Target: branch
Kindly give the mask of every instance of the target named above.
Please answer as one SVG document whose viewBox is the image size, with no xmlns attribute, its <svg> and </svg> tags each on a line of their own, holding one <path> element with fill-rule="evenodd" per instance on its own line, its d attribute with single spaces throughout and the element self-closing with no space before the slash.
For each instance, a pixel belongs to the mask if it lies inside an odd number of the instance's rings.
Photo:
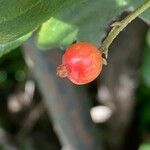
<svg viewBox="0 0 150 150">
<path fill-rule="evenodd" d="M 113 27 L 106 38 L 103 42 L 101 46 L 101 48 L 103 52 L 104 53 L 106 58 L 107 58 L 108 54 L 108 49 L 111 44 L 113 41 L 122 30 L 132 21 L 142 13 L 149 8 L 150 8 L 150 0 L 146 0 L 148 1 L 145 1 L 145 3 L 139 7 L 134 11 L 126 17 L 121 21 L 113 23 L 111 26 Z"/>
<path fill-rule="evenodd" d="M 60 62 L 62 54 L 61 54 L 60 50 L 53 49 L 48 52 L 39 51 L 39 50 L 35 45 L 34 41 L 34 37 L 31 37 L 23 46 L 23 50 L 26 62 L 38 84 L 42 94 L 43 94 L 44 100 L 49 114 L 52 120 L 54 128 L 58 136 L 63 147 L 67 147 L 68 149 L 83 150 L 83 149 L 88 150 L 101 150 L 102 148 L 101 136 L 99 136 L 99 129 L 95 126 L 90 117 L 89 109 L 89 105 L 88 97 L 86 91 L 83 87 L 73 85 L 72 83 L 67 80 L 59 79 L 56 75 L 56 67 Z"/>
</svg>

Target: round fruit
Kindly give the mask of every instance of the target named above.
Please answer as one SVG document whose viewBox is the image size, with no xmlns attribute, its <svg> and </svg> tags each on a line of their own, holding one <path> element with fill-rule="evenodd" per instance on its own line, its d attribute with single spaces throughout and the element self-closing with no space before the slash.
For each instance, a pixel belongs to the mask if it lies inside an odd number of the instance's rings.
<svg viewBox="0 0 150 150">
<path fill-rule="evenodd" d="M 73 44 L 69 47 L 67 49 L 63 56 L 62 60 L 62 64 L 57 67 L 57 75 L 63 78 L 64 77 L 66 77 L 74 83 L 79 85 L 86 84 L 92 81 L 97 78 L 97 77 L 100 73 L 102 69 L 103 63 L 103 59 L 100 50 L 94 45 L 90 43 L 86 42 L 80 42 Z"/>
</svg>

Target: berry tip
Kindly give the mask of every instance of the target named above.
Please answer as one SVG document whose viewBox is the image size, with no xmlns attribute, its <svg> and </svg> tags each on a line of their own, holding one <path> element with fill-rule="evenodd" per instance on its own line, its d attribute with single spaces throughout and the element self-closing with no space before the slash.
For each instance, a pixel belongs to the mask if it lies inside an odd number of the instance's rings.
<svg viewBox="0 0 150 150">
<path fill-rule="evenodd" d="M 56 73 L 59 77 L 64 78 L 68 76 L 69 70 L 68 66 L 63 64 L 62 64 L 58 66 L 57 69 Z"/>
</svg>

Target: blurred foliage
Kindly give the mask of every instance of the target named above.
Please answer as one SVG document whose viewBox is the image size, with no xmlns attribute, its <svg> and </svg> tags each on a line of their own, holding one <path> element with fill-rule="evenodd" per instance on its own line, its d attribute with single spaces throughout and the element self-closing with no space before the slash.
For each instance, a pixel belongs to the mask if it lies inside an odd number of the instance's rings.
<svg viewBox="0 0 150 150">
<path fill-rule="evenodd" d="M 150 47 L 150 28 L 147 35 L 147 39 L 146 40 L 149 47 Z"/>
<path fill-rule="evenodd" d="M 138 110 L 136 115 L 138 116 L 139 123 L 138 128 L 141 136 L 142 142 L 139 148 L 139 150 L 150 150 L 150 143 L 146 141 L 150 141 L 150 29 L 147 35 L 145 44 L 143 53 L 142 62 L 140 70 L 141 76 L 143 78 L 141 78 L 139 86 L 137 90 L 137 100 Z"/>
<path fill-rule="evenodd" d="M 46 112 L 42 115 L 42 117 L 38 119 L 34 126 L 30 129 L 30 133 L 25 133 L 18 135 L 22 127 L 24 121 L 29 114 L 34 108 L 41 100 L 41 98 L 37 90 L 32 101 L 29 106 L 25 106 L 18 112 L 11 112 L 8 107 L 8 103 L 9 101 L 8 99 L 11 95 L 20 96 L 18 92 L 23 93 L 24 91 L 26 81 L 30 79 L 30 74 L 26 68 L 22 54 L 20 48 L 18 48 L 5 55 L 0 59 L 0 150 L 7 150 L 11 149 L 22 150 L 43 150 L 41 149 L 47 150 L 51 149 L 54 150 L 58 150 L 60 149 L 60 145 L 56 136 L 54 132 L 49 118 Z M 18 97 L 21 99 L 24 97 Z M 20 99 L 15 99 L 18 100 Z"/>
<path fill-rule="evenodd" d="M 113 21 L 124 11 L 131 6 L 135 8 L 143 3 L 143 0 L 112 0 L 114 1 L 106 0 L 75 0 L 77 1 L 69 0 L 37 0 L 26 0 L 22 1 L 14 0 L 1 0 L 0 3 L 2 7 L 0 7 L 0 56 L 14 48 L 22 44 L 29 36 L 26 36 L 27 33 L 35 31 L 43 22 L 48 21 L 43 24 L 41 29 L 37 38 L 37 42 L 40 47 L 44 48 L 65 47 L 70 44 L 75 40 L 82 41 L 89 41 L 95 43 L 98 47 L 106 34 L 106 30 L 109 24 Z M 146 11 L 140 16 L 149 23 L 150 20 L 150 11 Z"/>
<path fill-rule="evenodd" d="M 24 63 L 20 48 L 16 48 L 18 49 L 15 49 L 9 53 L 3 56 L 0 60 L 0 102 L 1 106 L 5 105 L 7 104 L 7 100 L 8 96 L 17 90 L 17 88 L 21 88 L 22 87 L 21 84 L 23 84 L 26 79 L 25 63 Z M 2 107 L 0 110 L 1 113 L 0 118 L 0 127 L 7 130 L 11 132 L 11 129 L 13 132 L 16 131 L 16 130 L 13 124 L 10 124 L 9 120 L 8 122 L 9 115 L 5 115 L 8 114 L 5 112 L 7 112 L 6 108 Z M 18 74 L 18 71 L 24 74 L 24 77 L 20 79 L 21 78 L 16 77 L 16 74 Z M 20 75 L 17 76 L 21 76 L 21 73 Z"/>
<path fill-rule="evenodd" d="M 123 11 L 128 10 L 129 6 L 134 6 L 134 8 L 138 7 L 139 6 L 143 3 L 143 0 L 116 0 L 112 1 L 108 0 L 82 0 L 78 3 L 75 3 L 59 11 L 55 15 L 42 25 L 42 26 L 37 39 L 37 42 L 40 48 L 47 49 L 55 47 L 61 47 L 65 48 L 75 40 L 80 41 L 88 41 L 94 43 L 98 46 L 100 46 L 100 44 L 106 33 L 106 28 L 109 28 L 108 24 L 116 19 Z M 150 21 L 150 11 L 146 11 L 140 16 L 145 19 L 147 22 Z"/>
<path fill-rule="evenodd" d="M 138 106 L 139 108 L 138 112 L 137 112 L 139 117 L 139 121 L 140 125 L 139 128 L 141 131 L 139 132 L 149 132 L 150 134 L 150 87 L 146 86 L 143 82 L 143 84 L 141 83 L 137 91 Z"/>
<path fill-rule="evenodd" d="M 22 54 L 21 53 L 20 48 L 18 48 L 12 51 L 8 54 L 4 55 L 0 60 L 0 89 L 3 88 L 8 89 L 12 87 L 13 89 L 15 84 L 16 85 L 17 82 L 21 81 L 25 81 L 26 74 L 25 71 L 25 64 L 23 60 Z"/>
<path fill-rule="evenodd" d="M 141 144 L 141 145 L 139 149 L 140 150 L 150 150 L 150 143 L 145 143 Z"/>
<path fill-rule="evenodd" d="M 150 29 L 147 35 L 146 42 L 144 50 L 143 59 L 142 57 L 143 61 L 141 68 L 141 72 L 143 79 L 144 83 L 148 86 L 150 87 Z"/>
</svg>

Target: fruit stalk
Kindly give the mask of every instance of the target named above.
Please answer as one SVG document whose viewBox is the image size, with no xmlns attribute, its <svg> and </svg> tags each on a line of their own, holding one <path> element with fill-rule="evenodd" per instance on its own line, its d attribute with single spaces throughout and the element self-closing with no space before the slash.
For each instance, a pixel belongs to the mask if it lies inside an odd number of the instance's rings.
<svg viewBox="0 0 150 150">
<path fill-rule="evenodd" d="M 102 51 L 105 55 L 106 59 L 108 56 L 108 49 L 111 44 L 113 41 L 117 36 L 128 24 L 142 13 L 149 8 L 150 8 L 150 0 L 148 0 L 144 2 L 143 5 L 142 5 L 136 9 L 126 17 L 122 20 L 118 22 L 113 23 L 111 26 L 113 27 L 106 38 L 105 39 L 102 43 L 101 47 Z"/>
</svg>

